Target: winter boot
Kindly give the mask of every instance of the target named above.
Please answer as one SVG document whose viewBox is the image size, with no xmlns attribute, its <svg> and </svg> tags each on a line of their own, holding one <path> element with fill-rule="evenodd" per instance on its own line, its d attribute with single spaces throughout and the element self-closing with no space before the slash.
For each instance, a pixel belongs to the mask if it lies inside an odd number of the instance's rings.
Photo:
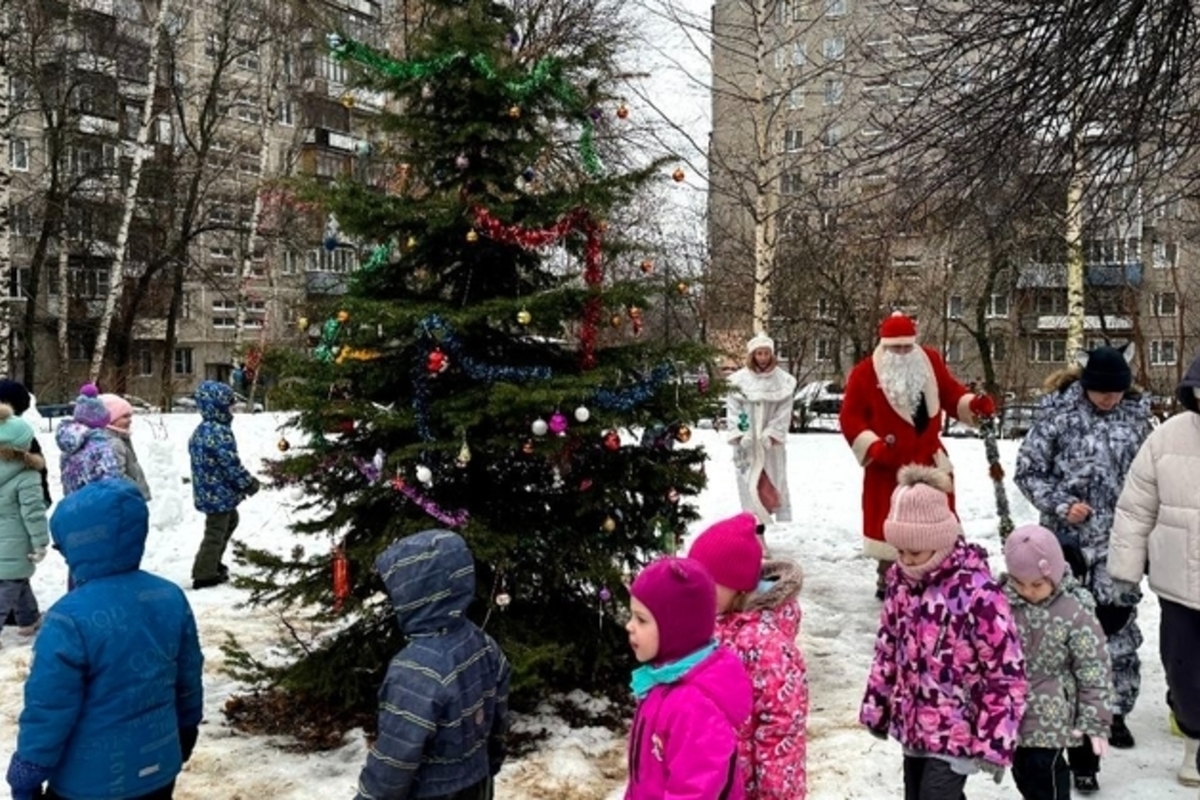
<svg viewBox="0 0 1200 800">
<path fill-rule="evenodd" d="M 1074 788 L 1077 793 L 1087 795 L 1097 793 L 1100 789 L 1097 776 L 1074 775 Z"/>
<path fill-rule="evenodd" d="M 1200 740 L 1185 738 L 1183 759 L 1177 774 L 1178 781 L 1185 786 L 1200 786 L 1200 774 L 1197 770 L 1196 762 L 1198 746 L 1200 746 Z"/>
<path fill-rule="evenodd" d="M 1109 740 L 1110 747 L 1121 749 L 1129 749 L 1134 747 L 1135 741 L 1130 731 L 1125 723 L 1124 715 L 1116 714 L 1113 718 Z"/>
</svg>

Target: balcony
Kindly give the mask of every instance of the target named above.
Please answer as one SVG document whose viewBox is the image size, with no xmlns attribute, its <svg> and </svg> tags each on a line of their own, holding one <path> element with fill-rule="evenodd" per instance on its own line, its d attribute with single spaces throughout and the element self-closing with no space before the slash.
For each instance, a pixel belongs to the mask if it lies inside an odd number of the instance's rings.
<svg viewBox="0 0 1200 800">
<path fill-rule="evenodd" d="M 1143 282 L 1144 265 L 1140 262 L 1108 263 L 1093 262 L 1085 265 L 1085 285 L 1092 287 L 1121 287 L 1140 288 Z M 1060 264 L 1030 263 L 1020 270 L 1017 283 L 1017 289 L 1048 289 L 1067 288 L 1066 265 Z"/>
<path fill-rule="evenodd" d="M 339 273 L 320 271 L 306 272 L 306 291 L 311 295 L 322 295 L 337 296 L 347 294 L 346 275 Z"/>
<path fill-rule="evenodd" d="M 1064 315 L 1055 315 L 1023 314 L 1020 319 L 1022 331 L 1026 335 L 1034 333 L 1063 332 L 1068 328 L 1068 317 Z M 1088 332 L 1113 331 L 1130 331 L 1134 328 L 1131 318 L 1120 316 L 1114 316 L 1084 315 L 1084 330 Z"/>
</svg>

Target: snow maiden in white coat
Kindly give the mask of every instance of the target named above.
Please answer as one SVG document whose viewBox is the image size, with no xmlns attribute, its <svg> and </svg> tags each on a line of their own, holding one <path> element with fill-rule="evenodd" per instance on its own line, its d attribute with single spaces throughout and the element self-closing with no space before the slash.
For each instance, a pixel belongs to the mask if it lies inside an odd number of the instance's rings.
<svg viewBox="0 0 1200 800">
<path fill-rule="evenodd" d="M 727 419 L 728 441 L 736 448 L 734 459 L 742 508 L 754 514 L 761 524 L 791 521 L 791 507 L 787 481 L 786 445 L 793 407 L 796 379 L 777 365 L 773 339 L 759 333 L 747 342 L 747 365 L 729 377 L 730 391 L 727 400 Z"/>
<path fill-rule="evenodd" d="M 1179 727 L 1186 737 L 1184 759 L 1178 774 L 1181 783 L 1200 785 L 1200 557 L 1200 399 L 1200 356 L 1190 366 L 1176 393 L 1184 411 L 1170 418 L 1149 435 L 1133 461 L 1117 503 L 1109 547 L 1108 570 L 1113 582 L 1131 588 L 1139 584 L 1147 569 L 1150 588 L 1158 595 L 1160 608 L 1160 653 L 1166 675 L 1169 702 Z"/>
</svg>

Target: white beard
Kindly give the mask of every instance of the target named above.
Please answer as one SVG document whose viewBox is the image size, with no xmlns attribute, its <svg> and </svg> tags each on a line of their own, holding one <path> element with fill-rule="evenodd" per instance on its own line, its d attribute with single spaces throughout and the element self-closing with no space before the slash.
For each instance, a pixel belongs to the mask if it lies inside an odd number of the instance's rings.
<svg viewBox="0 0 1200 800">
<path fill-rule="evenodd" d="M 880 387 L 889 401 L 894 407 L 911 412 L 915 410 L 929 379 L 925 360 L 920 351 L 915 348 L 907 353 L 897 353 L 884 351 L 881 356 L 877 375 Z"/>
</svg>

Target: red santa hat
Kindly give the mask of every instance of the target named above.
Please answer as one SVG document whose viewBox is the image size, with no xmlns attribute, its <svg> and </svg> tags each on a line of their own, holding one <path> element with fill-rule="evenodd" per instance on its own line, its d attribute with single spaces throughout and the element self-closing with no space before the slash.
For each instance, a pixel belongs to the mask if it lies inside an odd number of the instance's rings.
<svg viewBox="0 0 1200 800">
<path fill-rule="evenodd" d="M 916 341 L 916 325 L 914 320 L 900 311 L 895 311 L 881 323 L 879 331 L 881 345 L 887 346 L 898 345 L 914 345 Z"/>
</svg>

